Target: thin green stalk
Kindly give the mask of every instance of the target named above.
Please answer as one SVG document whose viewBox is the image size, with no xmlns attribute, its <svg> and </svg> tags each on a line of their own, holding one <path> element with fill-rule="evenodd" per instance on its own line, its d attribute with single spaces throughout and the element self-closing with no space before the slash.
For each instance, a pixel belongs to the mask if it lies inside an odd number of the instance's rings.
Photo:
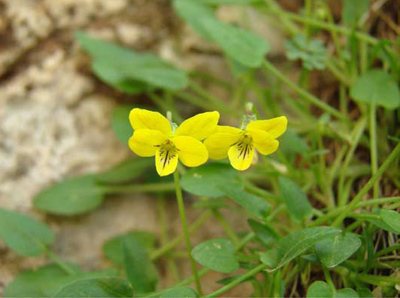
<svg viewBox="0 0 400 298">
<path fill-rule="evenodd" d="M 371 220 L 381 220 L 381 217 L 378 215 L 371 214 L 359 213 L 351 213 L 346 216 L 346 217 L 358 219 Z"/>
<path fill-rule="evenodd" d="M 226 233 L 232 241 L 233 242 L 235 246 L 239 244 L 240 240 L 231 228 L 227 221 L 219 211 L 215 209 L 216 210 L 213 210 L 214 215 Z"/>
<path fill-rule="evenodd" d="M 349 150 L 343 163 L 340 174 L 338 184 L 338 206 L 344 206 L 347 202 L 347 196 L 344 196 L 343 192 L 344 188 L 344 184 L 349 164 L 353 158 L 354 153 L 358 145 L 365 128 L 366 124 L 366 119 L 364 118 L 360 120 L 359 120 L 351 134 L 352 138 L 352 142 Z"/>
<path fill-rule="evenodd" d="M 389 276 L 382 276 L 363 274 L 356 274 L 355 277 L 357 280 L 362 281 L 366 283 L 375 285 L 380 286 L 392 286 L 396 284 L 400 284 L 400 279 L 399 277 Z"/>
<path fill-rule="evenodd" d="M 192 250 L 192 247 L 190 239 L 190 235 L 186 218 L 185 211 L 184 203 L 183 199 L 182 192 L 180 185 L 179 173 L 176 170 L 174 173 L 174 180 L 177 200 L 179 212 L 181 218 L 181 222 L 184 236 L 186 244 L 187 251 L 191 266 L 193 275 L 195 280 L 196 287 L 199 295 L 202 296 L 202 292 L 201 285 L 198 273 L 195 262 L 191 254 Z"/>
<path fill-rule="evenodd" d="M 69 275 L 74 275 L 75 273 L 75 271 L 69 267 L 67 263 L 66 263 L 62 260 L 59 257 L 46 247 L 44 247 L 45 251 L 45 252 L 49 258 L 51 260 L 59 266 L 63 271 Z"/>
<path fill-rule="evenodd" d="M 381 250 L 375 253 L 375 257 L 377 258 L 381 256 L 385 255 L 390 252 L 395 251 L 399 251 L 400 249 L 400 244 L 396 244 L 398 245 L 393 245 L 384 249 Z"/>
<path fill-rule="evenodd" d="M 161 195 L 157 197 L 157 206 L 158 216 L 160 224 L 161 236 L 161 243 L 164 247 L 168 242 L 167 223 L 167 218 L 165 210 L 166 207 L 165 202 L 165 197 Z M 167 263 L 168 269 L 171 273 L 171 274 L 175 281 L 179 281 L 180 280 L 178 268 L 177 267 L 173 257 L 172 257 L 168 253 L 167 258 Z"/>
<path fill-rule="evenodd" d="M 304 8 L 306 17 L 309 18 L 312 16 L 312 5 L 313 0 L 305 0 L 305 6 Z M 310 26 L 307 24 L 306 23 L 305 30 L 305 35 L 308 41 L 310 39 L 311 35 L 311 26 Z"/>
<path fill-rule="evenodd" d="M 360 208 L 368 206 L 372 206 L 384 204 L 398 202 L 400 202 L 400 196 L 395 196 L 397 197 L 390 197 L 371 199 L 369 200 L 364 202 L 360 202 L 357 207 Z"/>
<path fill-rule="evenodd" d="M 396 157 L 399 155 L 400 151 L 400 143 L 398 143 L 396 147 L 393 150 L 385 161 L 378 170 L 371 178 L 363 187 L 360 191 L 353 199 L 350 204 L 346 206 L 345 210 L 336 218 L 332 225 L 333 226 L 339 226 L 347 215 L 351 212 L 355 206 L 357 206 L 359 202 L 363 199 L 364 195 L 368 192 L 373 185 L 383 174 Z"/>
<path fill-rule="evenodd" d="M 174 183 L 170 183 L 169 182 L 165 183 L 153 183 L 133 185 L 105 185 L 99 186 L 103 192 L 107 194 L 130 193 L 136 193 L 147 192 L 151 193 L 170 192 L 174 190 L 175 188 Z"/>
<path fill-rule="evenodd" d="M 343 115 L 338 111 L 319 99 L 294 83 L 283 74 L 268 61 L 264 59 L 263 65 L 265 69 L 272 73 L 280 80 L 287 85 L 296 92 L 302 97 L 309 102 L 320 108 L 326 112 L 338 118 L 339 119 L 343 119 L 346 117 Z"/>
<path fill-rule="evenodd" d="M 372 175 L 376 174 L 378 167 L 377 146 L 376 124 L 376 107 L 374 103 L 369 107 L 370 112 L 369 119 L 370 144 L 371 164 L 371 171 Z M 374 197 L 378 197 L 380 192 L 379 187 L 379 182 L 378 180 L 374 183 L 373 188 L 373 195 Z"/>
<path fill-rule="evenodd" d="M 181 235 L 171 240 L 166 244 L 160 248 L 154 251 L 151 255 L 151 260 L 155 260 L 159 258 L 167 253 L 172 249 L 177 246 L 182 242 L 184 241 L 184 235 Z M 201 215 L 189 228 L 189 233 L 193 233 L 194 232 L 199 228 L 211 217 L 212 213 L 211 211 L 207 211 Z"/>
<path fill-rule="evenodd" d="M 332 24 L 317 20 L 312 18 L 308 18 L 295 13 L 291 13 L 278 9 L 271 8 L 266 10 L 268 12 L 276 14 L 274 15 L 283 16 L 287 18 L 287 19 L 306 24 L 323 29 L 340 33 L 345 35 L 350 36 L 354 34 L 357 39 L 364 41 L 372 45 L 376 45 L 379 41 L 379 40 L 367 34 L 360 32 L 354 30 L 347 27 Z"/>
<path fill-rule="evenodd" d="M 214 292 L 203 297 L 215 297 L 224 293 L 228 291 L 248 278 L 254 275 L 267 268 L 267 265 L 263 264 L 261 264 L 249 271 L 245 274 L 226 285 Z"/>
<path fill-rule="evenodd" d="M 336 293 L 336 289 L 331 277 L 329 270 L 324 266 L 321 267 L 323 267 L 323 271 L 324 273 L 325 279 L 332 292 Z"/>
</svg>

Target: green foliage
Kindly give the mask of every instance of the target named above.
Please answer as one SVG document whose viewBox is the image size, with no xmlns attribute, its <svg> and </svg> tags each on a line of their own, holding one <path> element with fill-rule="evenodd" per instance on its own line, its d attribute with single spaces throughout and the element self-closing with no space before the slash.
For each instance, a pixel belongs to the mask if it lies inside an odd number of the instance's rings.
<svg viewBox="0 0 400 298">
<path fill-rule="evenodd" d="M 112 277 L 104 277 L 102 278 L 96 278 L 81 280 L 72 283 L 62 288 L 61 291 L 56 294 L 55 297 L 121 297 L 132 297 L 133 293 L 132 289 L 127 281 L 124 279 Z"/>
<path fill-rule="evenodd" d="M 225 194 L 227 196 L 244 208 L 250 213 L 254 216 L 263 219 L 267 216 L 271 208 L 271 206 L 266 200 L 237 188 L 233 188 L 231 185 L 221 185 L 220 188 Z"/>
<path fill-rule="evenodd" d="M 310 70 L 316 69 L 317 70 L 322 70 L 326 68 L 327 52 L 323 44 L 320 40 L 312 40 L 308 41 L 304 35 L 298 34 L 291 39 L 285 42 L 287 52 L 287 56 L 289 60 L 302 60 L 302 64 L 305 69 Z"/>
<path fill-rule="evenodd" d="M 323 239 L 315 244 L 315 248 L 317 255 L 320 260 L 326 267 L 331 268 L 337 266 L 350 257 L 360 248 L 362 242 L 359 236 L 355 234 L 351 233 L 346 233 Z"/>
<path fill-rule="evenodd" d="M 74 265 L 68 264 L 68 268 L 72 269 L 72 274 L 66 272 L 56 264 L 51 264 L 40 267 L 35 270 L 27 270 L 18 275 L 7 287 L 4 292 L 4 297 L 53 297 L 65 286 L 77 281 L 92 278 L 111 276 L 116 276 L 117 272 L 111 269 L 104 270 L 85 273 L 80 270 L 78 266 Z"/>
<path fill-rule="evenodd" d="M 297 184 L 292 181 L 288 178 L 280 177 L 278 182 L 279 186 L 281 192 L 288 211 L 292 218 L 297 221 L 303 221 L 312 217 L 312 207 L 309 202 L 306 195 Z"/>
<path fill-rule="evenodd" d="M 352 27 L 356 27 L 360 19 L 368 10 L 370 2 L 370 0 L 343 0 L 342 11 L 342 19 L 345 24 L 350 26 Z"/>
<path fill-rule="evenodd" d="M 185 88 L 188 82 L 185 72 L 175 68 L 153 54 L 147 53 L 138 53 L 126 48 L 115 45 L 111 43 L 92 38 L 82 33 L 77 33 L 76 36 L 82 47 L 94 58 L 93 69 L 97 75 L 107 83 L 120 90 L 130 93 L 136 93 L 143 90 L 143 84 L 147 84 L 146 88 L 164 88 L 173 90 Z"/>
<path fill-rule="evenodd" d="M 181 183 L 182 188 L 186 191 L 195 195 L 209 197 L 213 198 L 225 196 L 225 192 L 221 190 L 221 186 L 228 184 L 232 187 L 237 188 L 242 188 L 242 184 L 238 181 L 236 172 L 230 165 L 226 164 L 212 163 L 213 164 L 208 164 L 192 169 L 188 171 L 182 176 Z"/>
<path fill-rule="evenodd" d="M 221 47 L 227 56 L 245 66 L 255 68 L 260 67 L 266 55 L 270 48 L 269 44 L 263 39 L 250 31 L 245 30 L 219 21 L 214 15 L 212 10 L 207 6 L 195 1 L 179 0 L 175 0 L 174 5 L 175 11 L 200 35 L 204 38 L 217 44 Z"/>
<path fill-rule="evenodd" d="M 137 245 L 141 247 L 149 253 L 154 249 L 156 239 L 154 234 L 148 232 L 142 231 L 130 231 L 130 232 L 114 237 L 110 239 L 104 244 L 103 249 L 104 253 L 108 259 L 117 265 L 123 267 L 126 265 L 124 255 L 124 245 L 127 245 L 128 247 Z"/>
<path fill-rule="evenodd" d="M 120 141 L 124 144 L 128 144 L 128 141 L 130 137 L 131 137 L 133 133 L 133 129 L 129 121 L 129 114 L 133 107 L 132 105 L 120 105 L 115 107 L 112 116 L 111 122 L 111 126 L 115 134 Z"/>
<path fill-rule="evenodd" d="M 333 294 L 329 286 L 326 282 L 320 281 L 316 281 L 312 283 L 307 290 L 307 298 L 325 297 L 329 297 L 329 298 L 333 297 Z"/>
<path fill-rule="evenodd" d="M 239 267 L 239 263 L 235 255 L 235 249 L 232 243 L 228 239 L 218 238 L 209 240 L 198 245 L 192 250 L 192 255 L 195 260 L 203 266 L 218 272 L 226 273 L 230 273 L 236 271 Z"/>
<path fill-rule="evenodd" d="M 160 296 L 160 298 L 169 298 L 182 297 L 189 298 L 194 297 L 198 297 L 198 294 L 190 287 L 176 287 L 167 291 Z"/>
<path fill-rule="evenodd" d="M 82 214 L 95 209 L 101 205 L 104 199 L 105 195 L 104 191 L 99 186 L 96 182 L 96 175 L 86 175 L 61 182 L 43 191 L 36 196 L 34 200 L 34 206 L 39 210 L 50 213 L 67 216 Z"/>
<path fill-rule="evenodd" d="M 252 219 L 249 219 L 248 222 L 249 225 L 255 234 L 258 239 L 266 246 L 268 246 L 276 242 L 280 239 L 280 236 L 278 232 L 269 224 L 265 223 L 263 224 Z"/>
<path fill-rule="evenodd" d="M 390 229 L 393 233 L 400 234 L 400 214 L 397 212 L 393 210 L 380 209 L 380 213 L 379 213 L 383 221 L 386 225 L 390 227 Z"/>
<path fill-rule="evenodd" d="M 132 238 L 126 241 L 123 241 L 123 251 L 126 275 L 128 279 L 133 287 L 136 293 L 141 294 L 151 292 L 155 290 L 157 286 L 158 282 L 158 275 L 157 270 L 155 266 L 151 260 L 147 250 L 145 246 L 141 244 L 142 240 L 140 238 L 137 240 Z"/>
<path fill-rule="evenodd" d="M 332 227 L 315 227 L 311 228 L 307 228 L 296 231 L 281 239 L 277 244 L 272 250 L 268 251 L 261 256 L 261 261 L 270 267 L 275 270 L 278 269 L 297 257 L 311 247 L 317 242 L 324 238 L 336 235 L 340 233 L 340 230 Z"/>
<path fill-rule="evenodd" d="M 350 93 L 352 98 L 357 101 L 366 103 L 372 105 L 381 106 L 388 109 L 394 109 L 400 106 L 400 93 L 399 88 L 397 84 L 392 78 L 389 74 L 382 70 L 377 69 L 373 69 L 368 71 L 359 77 L 351 88 Z"/>
<path fill-rule="evenodd" d="M 44 224 L 28 216 L 4 209 L 0 209 L 0 236 L 8 246 L 17 253 L 24 256 L 36 256 L 41 254 L 46 251 L 46 246 L 54 242 L 54 232 Z"/>
<path fill-rule="evenodd" d="M 146 170 L 153 166 L 154 162 L 153 160 L 134 157 L 122 162 L 121 163 L 102 173 L 96 175 L 96 180 L 100 183 L 113 184 L 126 183 L 132 181 L 137 178 L 141 176 Z"/>
</svg>

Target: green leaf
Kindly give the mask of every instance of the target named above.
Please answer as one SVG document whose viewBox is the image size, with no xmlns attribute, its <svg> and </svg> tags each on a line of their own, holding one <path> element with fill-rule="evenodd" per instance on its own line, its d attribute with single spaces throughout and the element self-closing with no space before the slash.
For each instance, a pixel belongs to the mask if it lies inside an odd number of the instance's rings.
<svg viewBox="0 0 400 298">
<path fill-rule="evenodd" d="M 187 0 L 173 0 L 173 7 L 176 13 L 197 33 L 202 37 L 207 40 L 211 41 L 212 40 L 210 35 L 203 25 L 201 20 L 207 18 L 215 18 L 213 9 L 204 4 L 199 1 Z"/>
<path fill-rule="evenodd" d="M 285 46 L 287 51 L 286 53 L 289 60 L 296 60 L 300 59 L 303 63 L 303 67 L 309 70 L 317 69 L 318 70 L 322 70 L 326 68 L 327 52 L 323 44 L 320 40 L 312 40 L 308 41 L 306 37 L 301 34 L 297 34 L 292 39 L 285 42 Z"/>
<path fill-rule="evenodd" d="M 239 263 L 235 256 L 235 249 L 232 243 L 227 239 L 219 238 L 209 240 L 198 245 L 192 250 L 192 255 L 195 260 L 203 266 L 218 272 L 226 273 L 230 273 L 237 270 L 239 267 Z"/>
<path fill-rule="evenodd" d="M 95 209 L 101 205 L 105 196 L 104 192 L 96 182 L 96 175 L 85 175 L 87 176 L 82 176 L 63 181 L 46 189 L 37 195 L 34 200 L 34 207 L 42 211 L 53 214 L 68 216 L 76 215 L 85 213 Z"/>
<path fill-rule="evenodd" d="M 314 281 L 309 287 L 307 291 L 306 297 L 309 298 L 318 298 L 327 297 L 332 298 L 333 296 L 333 294 L 329 286 L 326 282 L 320 281 Z"/>
<path fill-rule="evenodd" d="M 81 272 L 78 266 L 70 264 L 67 266 L 74 271 L 74 274 L 70 275 L 64 271 L 56 264 L 49 264 L 51 265 L 46 265 L 34 270 L 28 270 L 21 273 L 8 285 L 4 292 L 4 297 L 52 297 L 65 286 L 77 280 L 97 277 L 110 276 L 116 276 L 118 271 L 109 269 L 85 273 Z"/>
<path fill-rule="evenodd" d="M 298 185 L 289 179 L 282 177 L 280 177 L 278 181 L 279 187 L 287 209 L 290 215 L 294 220 L 299 221 L 303 221 L 306 219 L 311 218 L 312 214 L 312 207 L 309 202 L 306 195 Z"/>
<path fill-rule="evenodd" d="M 355 297 L 353 298 L 357 298 L 360 296 L 357 293 L 357 292 L 350 288 L 346 288 L 338 290 L 337 290 L 333 297 L 336 298 L 350 298 Z"/>
<path fill-rule="evenodd" d="M 292 130 L 288 129 L 282 137 L 282 145 L 280 146 L 280 150 L 283 151 L 284 155 L 295 154 L 305 155 L 309 150 L 309 146 L 307 144 L 305 140 Z"/>
<path fill-rule="evenodd" d="M 113 277 L 104 277 L 102 278 L 96 278 L 90 279 L 80 280 L 68 285 L 61 289 L 61 291 L 56 294 L 55 297 L 121 297 L 133 297 L 133 291 L 127 280 L 119 278 Z"/>
<path fill-rule="evenodd" d="M 141 231 L 130 231 L 130 232 L 114 237 L 110 239 L 105 243 L 103 247 L 103 251 L 108 259 L 117 265 L 124 267 L 125 263 L 124 254 L 124 243 L 127 243 L 128 247 L 133 246 L 137 244 L 145 249 L 149 254 L 154 248 L 156 239 L 155 235 L 149 232 Z"/>
<path fill-rule="evenodd" d="M 145 245 L 144 246 L 140 240 L 134 241 L 130 239 L 123 242 L 123 250 L 125 267 L 126 275 L 128 279 L 133 287 L 135 292 L 139 294 L 149 293 L 155 291 L 158 283 L 158 275 L 157 270 L 155 266 L 151 260 Z"/>
<path fill-rule="evenodd" d="M 222 5 L 227 4 L 244 5 L 249 5 L 253 3 L 259 3 L 263 1 L 261 0 L 195 0 L 202 3 L 210 5 Z M 186 1 L 188 0 L 183 0 Z"/>
<path fill-rule="evenodd" d="M 358 235 L 351 233 L 344 234 L 336 235 L 333 237 L 329 237 L 322 240 L 316 243 L 315 246 L 316 253 L 321 262 L 327 267 L 330 268 L 335 267 L 350 257 L 358 250 L 362 243 L 362 242 Z"/>
<path fill-rule="evenodd" d="M 382 218 L 383 222 L 391 228 L 391 230 L 396 232 L 396 234 L 400 234 L 400 214 L 397 212 L 393 210 L 380 209 L 380 215 Z"/>
<path fill-rule="evenodd" d="M 154 160 L 145 158 L 139 158 L 135 157 L 127 160 L 123 162 L 100 174 L 96 175 L 96 179 L 98 182 L 110 184 L 115 183 L 122 183 L 129 182 L 140 176 L 144 172 L 152 165 L 154 164 Z"/>
<path fill-rule="evenodd" d="M 167 291 L 159 297 L 162 298 L 167 298 L 186 297 L 184 298 L 198 297 L 198 295 L 191 287 L 183 286 L 181 287 L 175 287 Z"/>
<path fill-rule="evenodd" d="M 82 33 L 77 33 L 76 36 L 82 47 L 94 58 L 93 71 L 100 71 L 99 77 L 115 86 L 129 82 L 140 82 L 145 83 L 151 86 L 175 90 L 185 88 L 189 82 L 185 72 L 176 68 L 150 53 L 137 53 L 130 49 L 118 46 L 108 42 L 89 37 Z"/>
<path fill-rule="evenodd" d="M 248 223 L 251 228 L 256 235 L 257 238 L 266 246 L 268 246 L 273 243 L 277 242 L 280 238 L 280 236 L 278 232 L 272 227 L 268 224 L 263 224 L 256 221 L 252 219 L 248 219 Z"/>
<path fill-rule="evenodd" d="M 228 184 L 224 185 L 221 185 L 220 188 L 225 194 L 227 196 L 244 208 L 254 216 L 263 219 L 265 219 L 271 209 L 271 205 L 265 200 L 255 195 L 247 193 L 239 188 L 235 188 Z"/>
<path fill-rule="evenodd" d="M 120 91 L 129 94 L 135 94 L 142 93 L 147 90 L 152 89 L 143 82 L 130 79 L 120 72 L 117 67 L 101 61 L 92 61 L 92 67 L 93 71 L 102 81 Z"/>
<path fill-rule="evenodd" d="M 246 66 L 255 68 L 260 67 L 270 47 L 267 41 L 251 32 L 219 21 L 214 18 L 204 18 L 200 20 L 204 28 L 208 33 L 212 40 L 222 48 L 227 56 Z"/>
<path fill-rule="evenodd" d="M 358 22 L 363 15 L 368 11 L 369 5 L 370 0 L 343 0 L 342 13 L 342 19 L 345 24 L 352 27 L 356 27 Z"/>
<path fill-rule="evenodd" d="M 51 229 L 46 226 L 45 224 L 25 215 L 4 209 L 0 209 L 0 236 L 8 246 L 18 254 L 26 256 L 36 256 L 42 254 L 45 250 L 47 245 L 50 245 L 54 240 L 55 236 Z"/>
<path fill-rule="evenodd" d="M 273 249 L 261 255 L 261 261 L 275 270 L 283 266 L 292 260 L 300 255 L 315 244 L 317 242 L 324 238 L 336 235 L 340 233 L 340 230 L 332 227 L 313 227 L 311 228 L 307 228 L 300 230 L 294 232 L 281 239 Z"/>
<path fill-rule="evenodd" d="M 357 292 L 359 296 L 359 297 L 368 298 L 373 298 L 373 294 L 372 294 L 371 290 L 367 289 L 369 288 L 363 287 L 359 287 L 361 288 L 357 288 Z"/>
<path fill-rule="evenodd" d="M 199 196 L 212 197 L 212 198 L 225 196 L 225 194 L 220 188 L 220 186 L 227 185 L 236 188 L 241 188 L 242 184 L 238 181 L 236 172 L 229 164 L 215 163 L 210 163 L 190 170 L 185 173 L 182 177 L 181 181 L 181 185 L 184 190 L 188 192 Z"/>
<path fill-rule="evenodd" d="M 134 107 L 130 105 L 119 105 L 114 108 L 111 121 L 111 126 L 114 132 L 117 137 L 122 143 L 127 145 L 130 137 L 131 137 L 133 133 L 133 129 L 129 121 L 129 116 L 130 112 Z"/>
<path fill-rule="evenodd" d="M 397 84 L 392 78 L 389 74 L 382 70 L 378 69 L 374 69 L 366 72 L 359 77 L 351 88 L 350 90 L 350 94 L 353 99 L 359 102 L 363 102 L 372 105 L 381 106 L 388 109 L 394 109 L 400 106 L 400 93 L 399 88 Z"/>
</svg>

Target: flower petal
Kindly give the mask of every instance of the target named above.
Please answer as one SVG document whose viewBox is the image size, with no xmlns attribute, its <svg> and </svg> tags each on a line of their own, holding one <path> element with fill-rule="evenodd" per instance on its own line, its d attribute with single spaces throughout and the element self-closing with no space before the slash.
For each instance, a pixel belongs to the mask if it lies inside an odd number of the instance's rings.
<svg viewBox="0 0 400 298">
<path fill-rule="evenodd" d="M 237 170 L 241 170 L 239 171 L 245 170 L 249 168 L 252 162 L 254 153 L 254 146 L 253 144 L 249 144 L 245 145 L 242 142 L 230 147 L 228 151 L 228 155 L 231 165 Z"/>
<path fill-rule="evenodd" d="M 239 134 L 239 135 L 244 133 L 244 131 L 238 128 L 229 126 L 217 126 L 216 133 L 224 133 L 235 134 Z"/>
<path fill-rule="evenodd" d="M 276 138 L 283 134 L 286 130 L 287 126 L 287 118 L 284 116 L 280 116 L 282 117 L 278 117 L 266 120 L 259 120 L 253 121 L 248 124 L 246 129 L 249 130 L 257 129 L 262 130 L 268 133 L 273 137 L 271 138 Z"/>
<path fill-rule="evenodd" d="M 176 149 L 170 150 L 166 150 L 162 148 L 161 148 L 156 151 L 155 161 L 156 163 L 156 168 L 157 172 L 160 176 L 164 176 L 168 175 L 172 173 L 176 170 L 178 162 L 178 152 Z"/>
<path fill-rule="evenodd" d="M 139 129 L 134 131 L 134 133 L 129 140 L 129 146 L 132 151 L 138 155 L 144 157 L 154 156 L 156 154 L 157 146 L 161 145 L 166 139 L 167 141 L 167 136 L 161 132 L 156 130 L 143 129 Z"/>
<path fill-rule="evenodd" d="M 247 134 L 251 136 L 253 140 L 253 144 L 254 144 L 258 152 L 264 155 L 268 155 L 271 154 L 277 150 L 279 146 L 279 141 L 275 140 L 270 134 L 262 130 L 256 129 L 252 129 L 254 130 L 249 130 L 248 129 Z"/>
<path fill-rule="evenodd" d="M 242 130 L 240 134 L 222 133 L 217 133 L 213 134 L 204 141 L 204 145 L 205 145 L 207 149 L 209 154 L 209 158 L 214 159 L 222 159 L 227 157 L 229 148 L 235 144 L 239 139 L 241 136 L 242 132 Z"/>
<path fill-rule="evenodd" d="M 214 111 L 215 112 L 208 112 L 199 114 L 188 119 L 183 122 L 177 129 L 174 136 L 189 136 L 194 138 L 198 140 L 202 140 L 210 135 L 215 132 L 219 118 L 220 116 L 218 112 Z"/>
<path fill-rule="evenodd" d="M 130 122 L 134 130 L 143 129 L 157 130 L 163 133 L 169 137 L 171 133 L 171 126 L 167 118 L 157 112 L 150 111 L 143 109 L 135 108 L 131 110 L 129 117 Z"/>
<path fill-rule="evenodd" d="M 195 167 L 205 163 L 208 158 L 208 152 L 204 144 L 198 140 L 192 137 L 186 136 L 179 136 L 171 139 L 171 140 L 179 151 L 178 155 L 181 162 L 185 165 L 189 167 Z"/>
</svg>

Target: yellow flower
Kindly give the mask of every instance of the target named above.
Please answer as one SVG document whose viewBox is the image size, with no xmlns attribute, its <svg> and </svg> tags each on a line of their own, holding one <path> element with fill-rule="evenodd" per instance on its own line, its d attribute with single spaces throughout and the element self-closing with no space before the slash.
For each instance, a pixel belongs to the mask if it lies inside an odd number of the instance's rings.
<svg viewBox="0 0 400 298">
<path fill-rule="evenodd" d="M 160 176 L 165 176 L 174 172 L 177 166 L 178 158 L 185 165 L 189 167 L 195 167 L 205 163 L 208 159 L 208 153 L 206 147 L 201 141 L 213 133 L 216 129 L 219 118 L 219 113 L 215 111 L 199 114 L 184 121 L 176 130 L 171 128 L 171 124 L 168 119 L 159 113 L 137 108 L 130 111 L 129 119 L 134 131 L 133 135 L 129 140 L 129 148 L 138 155 L 144 157 L 155 156 L 156 170 Z"/>
<path fill-rule="evenodd" d="M 249 168 L 253 159 L 255 148 L 261 154 L 268 155 L 274 152 L 278 149 L 279 143 L 276 139 L 286 131 L 287 125 L 287 118 L 283 116 L 265 120 L 259 120 L 251 121 L 244 130 L 227 126 L 218 126 L 216 132 L 206 139 L 204 143 L 209 153 L 209 157 L 212 159 L 222 159 L 228 157 L 232 166 L 238 170 L 245 170 Z"/>
</svg>

